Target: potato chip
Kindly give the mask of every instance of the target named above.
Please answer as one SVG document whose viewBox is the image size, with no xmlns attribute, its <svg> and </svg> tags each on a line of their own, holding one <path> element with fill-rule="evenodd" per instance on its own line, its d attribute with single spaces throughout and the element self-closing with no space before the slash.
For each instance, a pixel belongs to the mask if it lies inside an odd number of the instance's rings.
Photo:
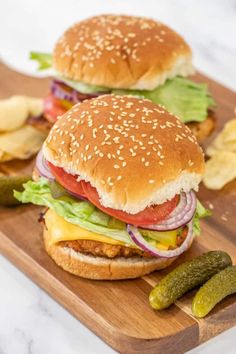
<svg viewBox="0 0 236 354">
<path fill-rule="evenodd" d="M 39 115 L 43 110 L 43 103 L 42 99 L 34 98 L 23 96 L 13 96 L 9 98 L 0 101 L 0 132 L 5 132 L 15 130 L 19 128 L 24 125 L 29 115 Z"/>
<path fill-rule="evenodd" d="M 14 96 L 10 98 L 5 100 L 1 100 L 0 103 L 0 131 L 10 131 L 18 128 L 23 125 L 28 116 L 28 106 L 24 98 L 20 96 Z"/>
<path fill-rule="evenodd" d="M 208 156 L 213 156 L 219 151 L 224 150 L 229 151 L 236 152 L 236 119 L 232 119 L 226 123 L 223 129 L 212 143 L 207 149 L 206 151 Z"/>
<path fill-rule="evenodd" d="M 18 159 L 26 159 L 32 156 L 39 151 L 46 136 L 45 134 L 30 126 L 26 125 L 15 131 L 0 134 L 0 162 L 7 161 L 17 158 Z"/>
<path fill-rule="evenodd" d="M 222 188 L 226 184 L 236 178 L 236 153 L 229 151 L 219 151 L 210 159 L 206 163 L 206 168 L 204 176 L 203 181 L 207 188 L 217 190 Z"/>
<path fill-rule="evenodd" d="M 37 116 L 41 114 L 43 111 L 43 100 L 38 98 L 29 97 L 25 97 L 26 100 L 28 105 L 28 114 L 33 116 Z"/>
</svg>

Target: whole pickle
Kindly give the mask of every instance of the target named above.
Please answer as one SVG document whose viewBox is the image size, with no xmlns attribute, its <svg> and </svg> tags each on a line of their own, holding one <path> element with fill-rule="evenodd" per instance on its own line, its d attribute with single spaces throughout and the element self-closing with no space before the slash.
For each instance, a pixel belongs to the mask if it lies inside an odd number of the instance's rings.
<svg viewBox="0 0 236 354">
<path fill-rule="evenodd" d="M 27 182 L 27 181 L 31 179 L 31 176 L 23 175 L 25 176 L 12 176 L 0 175 L 0 205 L 7 206 L 12 206 L 20 204 L 22 204 L 14 197 L 13 192 L 14 190 L 21 191 L 23 190 L 23 184 Z"/>
<path fill-rule="evenodd" d="M 232 261 L 229 255 L 222 251 L 210 251 L 190 261 L 185 262 L 176 268 L 166 276 L 154 287 L 149 296 L 149 302 L 152 308 L 159 310 L 167 308 L 185 293 L 199 285 L 203 284 L 215 274 L 229 266 L 232 265 Z"/>
<path fill-rule="evenodd" d="M 193 300 L 192 305 L 192 312 L 194 316 L 201 318 L 206 316 L 214 307 L 218 303 L 222 300 L 227 296 L 236 293 L 236 266 L 230 266 L 216 274 L 202 286 L 196 294 Z"/>
</svg>

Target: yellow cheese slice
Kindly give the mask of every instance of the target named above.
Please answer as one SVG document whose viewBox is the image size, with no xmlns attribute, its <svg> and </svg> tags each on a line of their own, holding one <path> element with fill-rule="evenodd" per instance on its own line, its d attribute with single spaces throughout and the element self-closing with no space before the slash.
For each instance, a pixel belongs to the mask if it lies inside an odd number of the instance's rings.
<svg viewBox="0 0 236 354">
<path fill-rule="evenodd" d="M 156 244 L 156 248 L 157 248 L 161 250 L 168 250 L 169 248 L 169 246 L 159 243 Z"/>
<path fill-rule="evenodd" d="M 86 240 L 89 240 L 102 242 L 115 245 L 125 245 L 121 242 L 113 239 L 84 229 L 79 226 L 66 221 L 63 217 L 60 216 L 51 209 L 49 209 L 45 215 L 45 220 L 46 226 L 49 232 L 50 238 L 50 244 L 54 244 L 61 241 Z"/>
<path fill-rule="evenodd" d="M 45 220 L 46 226 L 49 232 L 50 238 L 49 242 L 51 245 L 63 241 L 85 240 L 89 240 L 101 242 L 110 244 L 115 245 L 121 245 L 125 246 L 125 244 L 121 242 L 100 234 L 95 233 L 82 228 L 79 226 L 66 221 L 63 217 L 59 216 L 56 212 L 51 209 L 49 209 L 45 215 Z M 153 245 L 158 248 L 162 250 L 168 250 L 168 246 L 162 244 L 158 242 L 153 241 Z M 128 246 L 131 247 L 133 246 Z"/>
</svg>

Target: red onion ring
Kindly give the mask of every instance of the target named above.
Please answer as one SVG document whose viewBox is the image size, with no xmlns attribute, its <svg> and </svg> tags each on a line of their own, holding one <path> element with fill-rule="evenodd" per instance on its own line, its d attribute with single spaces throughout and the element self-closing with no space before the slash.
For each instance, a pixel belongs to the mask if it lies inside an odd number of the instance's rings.
<svg viewBox="0 0 236 354">
<path fill-rule="evenodd" d="M 182 193 L 180 196 L 180 201 L 176 208 L 171 213 L 168 218 L 154 225 L 145 225 L 145 229 L 155 230 L 160 231 L 164 231 L 173 230 L 178 228 L 186 224 L 192 219 L 196 209 L 196 198 L 195 193 L 192 191 L 188 193 Z"/>
<path fill-rule="evenodd" d="M 51 93 L 57 98 L 61 100 L 65 100 L 71 102 L 69 103 L 75 104 L 79 102 L 81 102 L 86 99 L 90 99 L 98 96 L 103 94 L 105 93 L 94 93 L 88 94 L 82 93 L 68 86 L 63 82 L 57 80 L 53 80 L 51 84 Z"/>
<path fill-rule="evenodd" d="M 173 250 L 160 250 L 156 248 L 147 242 L 143 237 L 139 231 L 135 226 L 128 224 L 127 227 L 127 231 L 129 234 L 131 238 L 135 243 L 137 245 L 142 249 L 147 252 L 151 254 L 155 257 L 159 257 L 170 258 L 178 256 L 184 252 L 185 251 L 186 251 L 192 241 L 194 236 L 193 233 L 193 229 L 192 220 L 186 225 L 188 228 L 188 232 L 186 237 L 184 241 L 181 246 Z"/>
<path fill-rule="evenodd" d="M 51 84 L 51 93 L 57 98 L 61 100 L 65 100 L 70 102 L 73 103 L 73 104 L 78 102 L 78 101 L 73 89 L 67 90 L 63 87 L 66 87 L 66 85 L 58 81 L 54 80 L 53 80 Z"/>
<path fill-rule="evenodd" d="M 44 156 L 43 155 L 42 149 L 41 149 L 38 154 L 36 158 L 36 167 L 39 173 L 39 175 L 50 180 L 55 180 L 55 178 L 51 172 L 51 171 Z"/>
</svg>

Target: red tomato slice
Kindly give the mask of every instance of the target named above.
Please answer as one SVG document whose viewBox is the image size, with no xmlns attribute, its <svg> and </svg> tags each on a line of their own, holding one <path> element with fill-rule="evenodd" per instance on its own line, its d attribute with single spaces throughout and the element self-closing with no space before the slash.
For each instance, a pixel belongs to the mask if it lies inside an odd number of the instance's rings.
<svg viewBox="0 0 236 354">
<path fill-rule="evenodd" d="M 179 196 L 177 195 L 171 200 L 164 203 L 160 205 L 154 205 L 146 208 L 142 211 L 136 214 L 130 214 L 120 210 L 116 210 L 111 208 L 107 208 L 101 205 L 99 201 L 99 197 L 96 189 L 89 183 L 83 181 L 79 182 L 82 184 L 84 192 L 88 200 L 98 208 L 103 211 L 107 214 L 112 216 L 120 220 L 137 226 L 141 226 L 153 224 L 157 223 L 166 218 L 174 209 L 177 205 L 179 200 Z"/>
<path fill-rule="evenodd" d="M 136 214 L 130 214 L 123 211 L 105 207 L 100 204 L 98 194 L 96 188 L 92 187 L 90 183 L 83 181 L 78 182 L 76 176 L 69 174 L 62 169 L 64 168 L 57 167 L 52 164 L 49 161 L 48 164 L 53 174 L 58 182 L 69 191 L 77 195 L 87 199 L 98 208 L 103 211 L 107 214 L 127 223 L 135 225 L 140 226 L 148 225 L 157 223 L 166 218 L 174 209 L 177 205 L 179 201 L 179 196 L 177 195 L 171 200 L 164 203 L 160 205 L 155 205 L 146 208 L 142 211 Z"/>
<path fill-rule="evenodd" d="M 49 94 L 44 100 L 44 113 L 48 120 L 54 123 L 57 119 L 57 117 L 63 115 L 68 109 L 63 106 L 59 99 L 55 98 L 52 94 Z"/>
<path fill-rule="evenodd" d="M 84 192 L 83 188 L 80 181 L 79 183 L 77 180 L 78 176 L 75 176 L 66 172 L 65 172 L 63 168 L 57 167 L 52 164 L 49 162 L 47 162 L 52 173 L 58 182 L 65 188 L 69 191 L 75 194 L 84 198 L 86 196 Z"/>
</svg>

